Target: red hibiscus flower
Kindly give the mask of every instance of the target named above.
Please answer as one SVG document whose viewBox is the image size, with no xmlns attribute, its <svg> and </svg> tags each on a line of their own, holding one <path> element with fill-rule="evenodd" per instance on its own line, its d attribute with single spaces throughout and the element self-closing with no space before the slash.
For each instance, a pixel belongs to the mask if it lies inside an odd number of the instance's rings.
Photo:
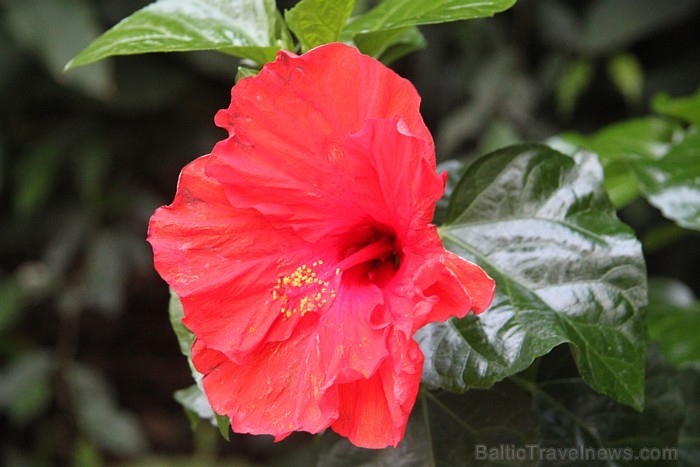
<svg viewBox="0 0 700 467">
<path fill-rule="evenodd" d="M 148 230 L 157 270 L 181 298 L 185 315 L 183 322 L 197 337 L 191 353 L 196 369 L 204 375 L 203 388 L 215 412 L 229 416 L 234 432 L 272 434 L 277 441 L 298 430 L 316 433 L 330 427 L 358 446 L 376 448 L 399 444 L 420 385 L 423 356 L 412 335 L 426 323 L 483 311 L 493 298 L 494 283 L 479 267 L 445 250 L 431 221 L 436 203 L 443 193 L 445 178 L 436 174 L 433 141 L 419 114 L 419 97 L 412 85 L 378 62 L 343 44 L 327 44 L 300 56 L 283 51 L 255 77 L 243 79 L 233 87 L 231 106 L 216 115 L 216 124 L 228 130 L 230 136 L 183 169 L 174 202 L 155 211 Z"/>
</svg>

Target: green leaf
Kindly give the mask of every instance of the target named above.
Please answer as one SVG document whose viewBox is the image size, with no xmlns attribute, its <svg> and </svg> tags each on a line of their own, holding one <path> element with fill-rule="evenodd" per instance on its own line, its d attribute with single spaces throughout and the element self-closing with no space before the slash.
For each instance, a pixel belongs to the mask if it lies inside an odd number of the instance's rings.
<svg viewBox="0 0 700 467">
<path fill-rule="evenodd" d="M 177 337 L 181 353 L 191 361 L 191 348 L 195 339 L 194 334 L 181 322 L 184 317 L 184 311 L 181 302 L 179 298 L 172 289 L 170 289 L 169 310 L 169 316 L 171 325 L 176 336 Z"/>
<path fill-rule="evenodd" d="M 49 137 L 34 149 L 22 155 L 15 168 L 16 183 L 13 203 L 15 212 L 20 218 L 29 218 L 41 210 L 51 197 L 54 187 L 58 178 L 58 169 L 62 161 L 63 141 L 58 137 Z"/>
<path fill-rule="evenodd" d="M 286 11 L 284 16 L 288 26 L 300 41 L 303 53 L 317 46 L 327 43 L 337 41 L 354 7 L 354 0 L 337 0 L 333 1 L 321 0 L 302 0 L 290 10 Z"/>
<path fill-rule="evenodd" d="M 197 383 L 187 388 L 181 390 L 175 391 L 174 396 L 175 400 L 181 404 L 185 409 L 191 424 L 192 429 L 197 427 L 201 419 L 209 420 L 211 424 L 217 427 L 221 435 L 228 441 L 230 437 L 230 418 L 217 414 L 213 411 L 205 394 Z"/>
<path fill-rule="evenodd" d="M 662 158 L 639 161 L 630 165 L 640 183 L 641 189 L 650 203 L 660 209 L 666 218 L 673 220 L 680 226 L 691 229 L 700 230 L 700 131 L 696 126 L 687 131 L 682 141 L 674 145 Z"/>
<path fill-rule="evenodd" d="M 501 119 L 494 119 L 480 138 L 478 154 L 483 154 L 497 150 L 507 146 L 524 142 L 513 124 Z"/>
<path fill-rule="evenodd" d="M 210 419 L 214 418 L 214 413 L 204 393 L 197 384 L 194 384 L 187 388 L 175 391 L 174 395 L 174 399 L 183 406 L 188 414 L 191 424 L 192 429 L 195 429 L 201 419 Z"/>
<path fill-rule="evenodd" d="M 76 440 L 74 445 L 73 464 L 76 467 L 97 467 L 105 465 L 104 461 L 98 447 L 88 440 L 82 437 L 81 437 Z"/>
<path fill-rule="evenodd" d="M 9 0 L 4 3 L 5 22 L 8 30 L 22 47 L 35 53 L 41 60 L 56 81 L 63 84 L 74 85 L 92 96 L 105 97 L 113 90 L 114 85 L 110 69 L 106 63 L 97 64 L 92 67 L 69 74 L 61 73 L 65 64 L 81 47 L 98 37 L 100 29 L 94 3 L 87 0 Z"/>
<path fill-rule="evenodd" d="M 352 446 L 347 440 L 329 432 L 322 436 L 318 466 L 325 467 L 344 467 L 350 465 L 415 466 L 440 466 L 473 465 L 473 461 L 485 460 L 478 446 L 497 445 L 516 445 L 520 446 L 536 444 L 539 438 L 539 428 L 529 395 L 508 381 L 497 384 L 490 390 L 474 390 L 465 395 L 442 393 L 435 394 L 423 390 L 417 401 L 408 423 L 405 437 L 396 449 L 372 450 L 362 449 Z M 536 465 L 536 462 L 515 462 L 509 465 Z"/>
<path fill-rule="evenodd" d="M 235 79 L 237 83 L 240 80 L 245 78 L 257 76 L 260 70 L 250 68 L 240 66 L 242 67 L 238 67 Z"/>
<path fill-rule="evenodd" d="M 216 426 L 223 437 L 228 441 L 231 423 L 229 418 L 214 412 L 208 402 L 202 388 L 202 379 L 203 375 L 196 370 L 192 361 L 191 349 L 195 339 L 194 335 L 182 322 L 184 311 L 179 298 L 171 288 L 170 290 L 169 313 L 171 325 L 177 337 L 181 352 L 186 357 L 196 384 L 185 389 L 176 391 L 174 397 L 185 409 L 193 426 L 192 416 L 197 416 L 210 421 L 212 425 Z"/>
<path fill-rule="evenodd" d="M 686 97 L 673 99 L 665 93 L 661 93 L 655 96 L 652 101 L 652 106 L 655 112 L 680 119 L 690 123 L 700 124 L 700 87 L 695 94 Z"/>
<path fill-rule="evenodd" d="M 253 60 L 261 64 L 273 60 L 276 52 L 282 48 L 291 49 L 290 38 L 279 17 L 274 0 L 159 0 L 129 16 L 98 38 L 66 65 L 66 69 L 98 61 L 110 56 L 160 52 L 176 52 L 200 50 L 215 50 Z"/>
<path fill-rule="evenodd" d="M 107 381 L 96 371 L 86 366 L 73 364 L 65 372 L 66 381 L 71 397 L 77 423 L 83 434 L 89 438 L 98 445 L 111 453 L 123 456 L 132 455 L 142 452 L 146 449 L 145 436 L 141 427 L 136 417 L 118 407 L 112 390 Z"/>
<path fill-rule="evenodd" d="M 450 159 L 446 161 L 442 162 L 437 165 L 437 172 L 441 174 L 443 173 L 447 173 L 447 178 L 444 191 L 442 198 L 438 201 L 434 215 L 433 224 L 440 225 L 445 222 L 449 200 L 454 189 L 460 180 L 465 168 L 465 162 L 461 160 Z"/>
<path fill-rule="evenodd" d="M 616 403 L 608 398 L 593 391 L 580 378 L 567 378 L 547 381 L 534 388 L 533 393 L 540 422 L 542 436 L 541 445 L 549 450 L 569 448 L 582 449 L 589 456 L 582 465 L 601 465 L 596 462 L 599 448 L 616 457 L 615 461 L 603 465 L 638 466 L 640 458 L 634 457 L 650 454 L 652 450 L 660 456 L 666 456 L 666 462 L 653 463 L 656 465 L 677 465 L 670 460 L 679 455 L 674 448 L 678 445 L 683 421 L 690 415 L 697 419 L 697 407 L 691 412 L 680 387 L 683 382 L 681 375 L 660 356 L 659 352 L 651 348 L 646 362 L 648 378 L 645 384 L 646 408 L 640 413 Z"/>
<path fill-rule="evenodd" d="M 565 115 L 571 115 L 580 96 L 588 87 L 592 79 L 594 69 L 592 61 L 580 59 L 570 63 L 557 83 L 557 103 L 558 111 Z"/>
<path fill-rule="evenodd" d="M 611 180 L 620 180 L 612 177 L 624 177 L 628 180 L 633 177 L 639 190 L 651 204 L 660 209 L 665 216 L 685 228 L 700 230 L 700 131 L 694 126 L 685 131 L 673 122 L 653 117 L 631 120 L 610 126 L 589 137 L 571 133 L 559 137 L 570 144 L 567 152 L 575 152 L 575 146 L 596 152 L 605 166 L 607 176 L 612 175 Z M 609 181 L 607 189 L 613 188 Z"/>
<path fill-rule="evenodd" d="M 602 188 L 602 168 L 592 155 L 581 155 L 577 164 L 573 159 L 541 145 L 522 145 L 509 147 L 482 157 L 469 166 L 452 195 L 447 215 L 447 224 L 440 228 L 441 238 L 448 249 L 481 265 L 496 280 L 496 295 L 490 308 L 480 315 L 425 326 L 415 334 L 425 355 L 423 381 L 431 387 L 439 387 L 456 392 L 475 387 L 488 387 L 495 382 L 525 369 L 537 358 L 561 343 L 570 343 L 581 375 L 595 389 L 636 408 L 643 407 L 643 393 L 645 334 L 641 309 L 646 303 L 646 272 L 640 245 L 629 228 L 619 221 Z"/>
<path fill-rule="evenodd" d="M 670 149 L 672 140 L 680 128 L 672 122 L 656 118 L 638 118 L 611 125 L 591 136 L 586 136 L 571 132 L 563 134 L 548 141 L 547 143 L 568 154 L 574 154 L 581 148 L 596 153 L 603 164 L 605 171 L 605 187 L 614 205 L 619 208 L 628 204 L 640 195 L 641 189 L 634 172 L 630 167 L 630 163 L 636 163 L 640 160 L 662 157 Z"/>
<path fill-rule="evenodd" d="M 566 133 L 560 137 L 576 146 L 582 147 L 597 154 L 604 166 L 617 161 L 656 159 L 662 157 L 670 150 L 674 136 L 681 128 L 672 122 L 654 117 L 644 117 L 625 121 L 611 125 L 590 136 L 585 136 L 574 133 Z"/>
<path fill-rule="evenodd" d="M 228 417 L 215 413 L 214 414 L 214 419 L 217 429 L 218 427 L 219 432 L 224 439 L 228 441 L 230 440 L 231 421 Z"/>
<path fill-rule="evenodd" d="M 685 401 L 685 414 L 684 421 L 679 434 L 679 460 L 683 463 L 680 465 L 696 465 L 699 458 L 700 460 L 700 362 L 696 362 L 692 364 L 687 364 L 679 371 L 680 379 L 680 385 Z"/>
<path fill-rule="evenodd" d="M 342 37 L 352 38 L 357 34 L 405 27 L 487 17 L 506 10 L 515 4 L 515 0 L 385 0 L 369 11 L 352 19 L 343 32 Z"/>
<path fill-rule="evenodd" d="M 21 315 L 25 298 L 20 281 L 15 277 L 0 277 L 0 335 L 2 335 L 18 321 Z"/>
<path fill-rule="evenodd" d="M 426 42 L 424 37 L 417 27 L 404 27 L 394 29 L 382 30 L 368 33 L 358 34 L 355 38 L 355 43 L 361 52 L 381 60 L 387 65 L 407 54 L 426 47 Z"/>
<path fill-rule="evenodd" d="M 56 362 L 52 355 L 42 350 L 38 350 L 23 354 L 0 372 L 0 410 L 7 412 L 12 423 L 16 425 L 24 425 L 36 419 L 47 407 L 51 400 L 51 379 L 56 369 Z"/>
<path fill-rule="evenodd" d="M 650 338 L 658 342 L 666 357 L 673 363 L 677 365 L 693 361 L 700 361 L 700 337 L 697 332 L 700 327 L 700 303 L 689 288 L 681 282 L 671 279 L 656 278 L 649 281 L 649 302 L 647 314 L 648 331 Z"/>
<path fill-rule="evenodd" d="M 84 276 L 84 298 L 87 304 L 106 315 L 113 318 L 122 311 L 125 298 L 125 293 L 124 289 L 131 265 L 124 247 L 125 238 L 122 232 L 115 232 L 106 229 L 100 232 L 95 232 L 87 242 L 85 249 L 86 258 Z"/>
<path fill-rule="evenodd" d="M 636 106 L 640 104 L 643 89 L 644 79 L 644 75 L 642 67 L 639 61 L 633 54 L 626 53 L 616 55 L 608 60 L 607 69 L 610 78 L 622 95 L 627 103 Z"/>
<path fill-rule="evenodd" d="M 321 437 L 318 465 L 322 467 L 343 467 L 349 465 L 382 466 L 525 465 L 639 465 L 640 455 L 655 455 L 689 461 L 697 458 L 700 448 L 700 364 L 686 365 L 679 371 L 673 368 L 654 347 L 650 347 L 645 359 L 648 377 L 644 385 L 646 407 L 640 413 L 592 390 L 582 378 L 570 375 L 571 360 L 561 348 L 539 360 L 539 368 L 511 377 L 488 390 L 471 390 L 463 395 L 422 390 L 410 417 L 404 439 L 396 449 L 371 450 L 354 447 L 347 440 L 328 431 Z M 649 465 L 676 465 L 665 461 Z M 604 459 L 605 454 L 616 457 Z"/>
<path fill-rule="evenodd" d="M 599 55 L 628 46 L 661 29 L 689 17 L 698 6 L 697 0 L 676 0 L 664 3 L 663 8 L 659 8 L 658 0 L 601 0 L 588 3 L 589 7 L 585 12 L 584 27 L 580 37 L 582 51 L 588 55 Z"/>
</svg>

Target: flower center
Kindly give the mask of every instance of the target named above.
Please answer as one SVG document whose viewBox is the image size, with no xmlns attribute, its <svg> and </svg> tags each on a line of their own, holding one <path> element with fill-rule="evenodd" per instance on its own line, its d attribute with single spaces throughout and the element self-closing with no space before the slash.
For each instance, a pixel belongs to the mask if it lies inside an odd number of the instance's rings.
<svg viewBox="0 0 700 467">
<path fill-rule="evenodd" d="M 296 314 L 302 316 L 311 311 L 319 313 L 328 308 L 336 297 L 341 280 L 362 281 L 368 280 L 380 286 L 390 279 L 398 268 L 399 258 L 396 252 L 396 241 L 394 236 L 372 230 L 371 234 L 366 231 L 359 236 L 364 239 L 359 244 L 346 250 L 343 260 L 333 265 L 320 259 L 310 264 L 303 264 L 287 275 L 280 275 L 271 290 L 272 301 L 280 302 L 280 313 L 289 318 Z"/>
<path fill-rule="evenodd" d="M 335 298 L 336 292 L 332 287 L 329 280 L 333 278 L 333 272 L 325 269 L 323 260 L 317 260 L 310 265 L 302 264 L 289 275 L 279 277 L 276 284 L 272 290 L 272 300 L 281 302 L 280 312 L 288 318 L 298 313 L 302 316 L 311 311 L 319 311 L 327 305 L 329 299 Z M 341 271 L 338 267 L 334 274 L 339 275 Z"/>
<path fill-rule="evenodd" d="M 394 256 L 394 241 L 387 237 L 380 237 L 380 238 L 352 253 L 339 263 L 339 268 L 344 271 L 360 264 L 372 261 L 377 261 L 382 262 Z"/>
<path fill-rule="evenodd" d="M 366 277 L 369 281 L 381 286 L 392 278 L 399 266 L 400 258 L 397 248 L 396 240 L 395 236 L 384 232 L 376 232 L 360 247 L 351 249 L 347 252 L 345 257 L 338 265 L 343 272 L 353 269 L 356 278 Z"/>
</svg>

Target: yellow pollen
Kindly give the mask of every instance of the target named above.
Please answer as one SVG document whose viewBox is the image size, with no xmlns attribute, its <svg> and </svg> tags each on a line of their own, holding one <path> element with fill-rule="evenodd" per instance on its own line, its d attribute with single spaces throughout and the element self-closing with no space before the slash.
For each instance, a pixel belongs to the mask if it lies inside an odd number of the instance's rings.
<svg viewBox="0 0 700 467">
<path fill-rule="evenodd" d="M 329 282 L 325 280 L 331 273 L 327 271 L 313 269 L 323 264 L 323 260 L 316 260 L 309 266 L 303 264 L 288 275 L 278 277 L 276 283 L 271 289 L 272 301 L 281 301 L 280 313 L 288 318 L 295 314 L 303 316 L 310 311 L 320 311 L 327 302 L 326 295 L 331 294 L 331 298 L 335 298 L 335 290 L 329 287 Z M 339 274 L 338 268 L 335 274 Z"/>
<path fill-rule="evenodd" d="M 256 330 L 252 327 L 249 328 L 249 333 L 252 333 Z"/>
</svg>

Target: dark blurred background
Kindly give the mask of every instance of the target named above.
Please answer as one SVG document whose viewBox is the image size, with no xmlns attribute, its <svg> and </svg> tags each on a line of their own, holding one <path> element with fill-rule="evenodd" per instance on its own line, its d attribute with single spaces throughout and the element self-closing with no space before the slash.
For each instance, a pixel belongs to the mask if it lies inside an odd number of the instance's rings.
<svg viewBox="0 0 700 467">
<path fill-rule="evenodd" d="M 116 462 L 131 465 L 241 465 L 313 462 L 315 440 L 300 434 L 290 442 L 274 445 L 266 438 L 235 436 L 230 444 L 222 441 L 214 429 L 202 425 L 194 431 L 171 393 L 192 383 L 189 370 L 168 322 L 168 289 L 152 268 L 150 249 L 145 241 L 148 218 L 157 206 L 171 202 L 180 168 L 209 149 L 226 134 L 212 124 L 215 111 L 227 106 L 238 63 L 236 59 L 213 53 L 162 54 L 114 58 L 63 74 L 62 66 L 101 32 L 150 2 L 143 0 L 0 0 L 0 366 L 0 465 L 97 465 Z M 422 96 L 424 117 L 435 137 L 439 160 L 469 157 L 521 140 L 540 141 L 565 130 L 592 132 L 612 122 L 649 113 L 648 100 L 660 90 L 679 97 L 694 92 L 700 82 L 700 2 L 695 0 L 567 0 L 522 0 L 513 9 L 494 18 L 422 28 L 429 46 L 393 64 L 396 71 L 413 81 Z M 689 248 L 692 234 L 678 234 L 669 241 L 653 241 L 655 233 L 669 225 L 655 210 L 640 200 L 627 207 L 620 215 L 637 230 L 645 245 L 650 274 L 676 277 L 700 293 L 697 269 L 700 253 Z"/>
</svg>

